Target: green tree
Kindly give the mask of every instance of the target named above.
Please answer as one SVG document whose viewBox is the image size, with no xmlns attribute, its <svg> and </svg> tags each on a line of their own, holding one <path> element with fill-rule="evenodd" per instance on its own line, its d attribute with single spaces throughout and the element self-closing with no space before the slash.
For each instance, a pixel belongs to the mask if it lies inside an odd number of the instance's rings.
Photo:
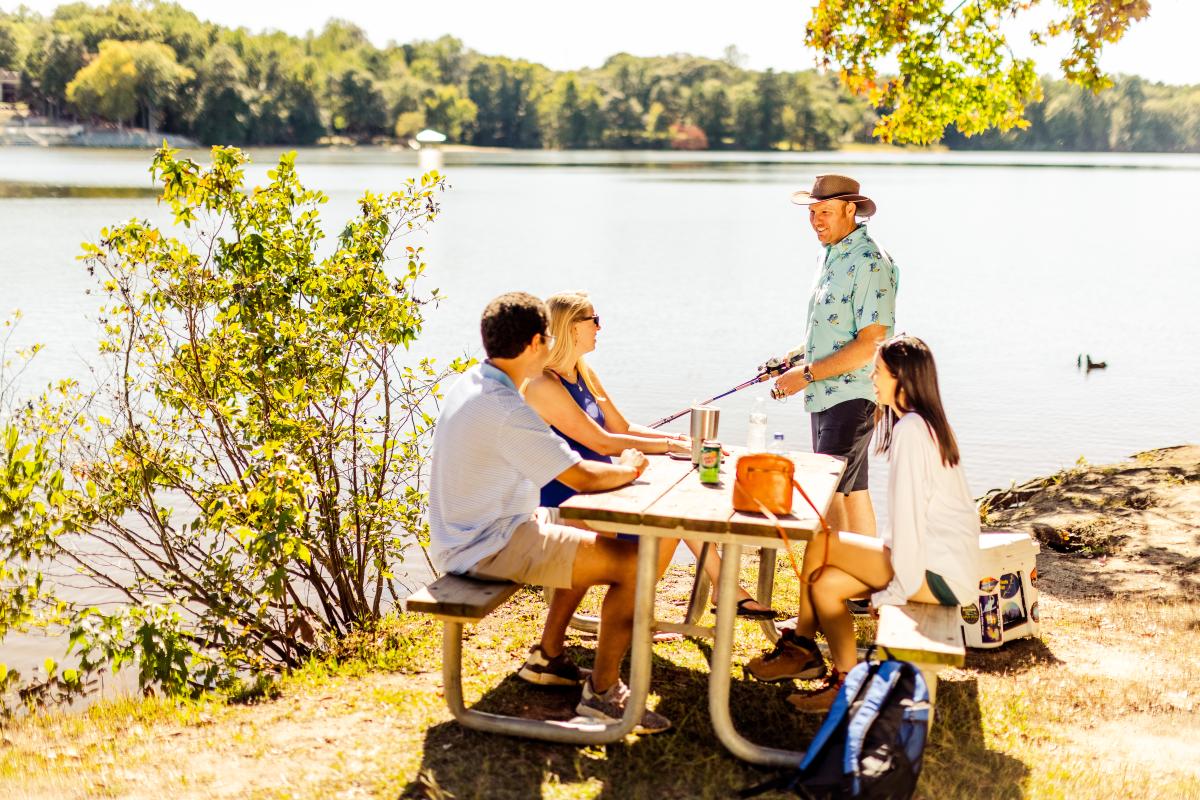
<svg viewBox="0 0 1200 800">
<path fill-rule="evenodd" d="M 350 69 L 341 73 L 330 85 L 330 98 L 333 129 L 339 133 L 361 138 L 389 133 L 391 125 L 386 101 L 374 77 L 362 69 Z"/>
<path fill-rule="evenodd" d="M 468 55 L 460 40 L 448 35 L 431 41 L 420 41 L 405 45 L 403 48 L 407 62 L 415 75 L 431 83 L 458 86 L 465 82 L 469 70 Z"/>
<path fill-rule="evenodd" d="M 787 137 L 783 123 L 784 97 L 780 77 L 773 70 L 769 69 L 758 75 L 756 83 L 756 93 L 758 104 L 757 117 L 760 125 L 758 149 L 770 149 Z"/>
<path fill-rule="evenodd" d="M 286 109 L 284 132 L 280 138 L 256 135 L 256 141 L 265 144 L 281 143 L 306 145 L 313 143 L 325 133 L 325 128 L 321 115 L 321 108 L 316 89 L 318 79 L 315 64 L 309 60 L 285 74 L 277 84 L 275 96 L 278 100 L 278 105 Z"/>
<path fill-rule="evenodd" d="M 105 41 L 100 44 L 100 52 L 96 59 L 81 69 L 67 87 L 66 100 L 84 115 L 97 116 L 118 123 L 123 123 L 131 119 L 138 110 L 138 73 L 132 52 L 123 42 Z"/>
<path fill-rule="evenodd" d="M 604 140 L 606 145 L 621 148 L 644 146 L 646 141 L 644 111 L 637 100 L 620 93 L 614 93 L 608 99 L 604 107 Z"/>
<path fill-rule="evenodd" d="M 146 126 L 151 132 L 155 130 L 163 107 L 175 104 L 180 88 L 194 77 L 194 73 L 177 62 L 174 51 L 167 45 L 155 42 L 135 42 L 126 45 L 132 55 L 137 77 L 137 98 L 145 113 Z"/>
<path fill-rule="evenodd" d="M 24 75 L 25 81 L 25 94 L 28 99 L 42 102 L 49 117 L 57 118 L 62 112 L 67 101 L 66 94 L 68 85 L 86 63 L 86 52 L 81 40 L 70 34 L 46 32 L 36 43 L 27 58 Z"/>
<path fill-rule="evenodd" d="M 67 88 L 67 100 L 84 114 L 98 116 L 120 123 L 130 120 L 141 108 L 145 113 L 147 127 L 153 130 L 161 108 L 175 100 L 176 94 L 183 84 L 194 76 L 192 72 L 178 64 L 172 51 L 165 45 L 152 42 L 128 42 L 106 41 L 101 43 L 98 57 L 79 71 Z"/>
<path fill-rule="evenodd" d="M 514 61 L 504 58 L 483 57 L 479 59 L 471 69 L 467 79 L 467 97 L 477 108 L 472 143 L 482 146 L 503 146 L 521 148 L 541 146 L 542 134 L 538 110 L 538 104 L 543 90 L 543 70 L 525 61 Z"/>
<path fill-rule="evenodd" d="M 690 114 L 706 135 L 710 148 L 717 149 L 721 148 L 724 142 L 733 135 L 732 123 L 733 111 L 727 88 L 717 79 L 708 79 L 692 92 Z"/>
<path fill-rule="evenodd" d="M 80 1 L 57 6 L 52 17 L 54 28 L 71 31 L 81 38 L 86 48 L 92 52 L 99 52 L 104 41 L 162 41 L 164 34 L 163 29 L 144 8 L 133 3 L 119 1 L 96 7 Z"/>
<path fill-rule="evenodd" d="M 196 101 L 193 119 L 193 130 L 203 143 L 241 143 L 247 141 L 251 114 L 245 91 L 246 66 L 229 45 L 219 44 L 209 51 L 197 72 L 196 85 Z"/>
<path fill-rule="evenodd" d="M 319 66 L 313 58 L 302 55 L 294 49 L 292 40 L 284 34 L 276 33 L 269 36 L 230 37 L 228 44 L 237 51 L 245 66 L 245 98 L 249 108 L 249 122 L 247 126 L 247 142 L 260 144 L 311 144 L 325 133 L 318 96 Z"/>
<path fill-rule="evenodd" d="M 470 137 L 478 112 L 476 105 L 468 98 L 462 96 L 456 86 L 439 86 L 429 90 L 424 99 L 424 113 L 425 121 L 428 126 L 445 134 L 450 141 L 461 142 Z"/>
<path fill-rule="evenodd" d="M 1122 80 L 1116 91 L 1117 97 L 1114 119 L 1113 148 L 1120 151 L 1132 151 L 1144 149 L 1159 149 L 1155 147 L 1144 148 L 1143 131 L 1147 129 L 1146 95 L 1141 78 L 1134 77 Z"/>
<path fill-rule="evenodd" d="M 11 69 L 18 66 L 17 60 L 19 55 L 19 49 L 13 25 L 6 20 L 0 19 L 0 69 Z"/>
<path fill-rule="evenodd" d="M 874 131 L 883 141 L 936 142 L 951 123 L 969 137 L 994 126 L 1004 130 L 1028 125 L 1023 116 L 1026 106 L 1042 97 L 1033 59 L 1013 56 L 1005 30 L 1040 0 L 981 0 L 951 4 L 936 0 L 917 0 L 900 4 L 877 3 L 872 0 L 820 0 L 807 27 L 806 44 L 821 53 L 825 67 L 837 66 L 850 90 L 868 97 L 873 105 L 886 110 Z M 1098 66 L 1104 44 L 1119 41 L 1131 24 L 1149 15 L 1150 0 L 1051 0 L 1056 16 L 1046 27 L 1031 34 L 1034 45 L 1065 32 L 1072 36 L 1072 47 L 1061 63 L 1066 78 L 1094 91 L 1112 84 Z M 894 58 L 900 69 L 895 77 L 881 76 L 879 64 Z"/>
<path fill-rule="evenodd" d="M 601 110 L 600 93 L 594 84 L 582 82 L 575 73 L 567 73 L 559 78 L 553 90 L 543 99 L 543 113 L 550 122 L 550 136 L 555 147 L 573 149 L 596 147 L 602 142 L 604 116 Z M 665 138 L 666 130 L 664 126 L 663 133 Z"/>
<path fill-rule="evenodd" d="M 786 138 L 783 123 L 784 100 L 779 78 L 772 70 L 757 75 L 752 91 L 748 88 L 743 90 L 735 101 L 734 122 L 735 137 L 740 147 L 752 150 L 765 150 L 771 148 Z"/>
</svg>

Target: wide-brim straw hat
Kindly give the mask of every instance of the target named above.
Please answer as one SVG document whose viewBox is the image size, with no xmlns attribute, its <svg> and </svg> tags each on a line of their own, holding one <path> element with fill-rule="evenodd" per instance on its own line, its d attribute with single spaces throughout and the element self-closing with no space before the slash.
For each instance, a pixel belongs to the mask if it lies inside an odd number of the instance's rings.
<svg viewBox="0 0 1200 800">
<path fill-rule="evenodd" d="M 858 181 L 843 175 L 821 175 L 816 177 L 811 191 L 795 191 L 791 196 L 792 202 L 801 205 L 811 205 L 828 200 L 840 200 L 856 203 L 856 216 L 871 217 L 876 211 L 876 205 L 870 198 L 860 193 L 860 185 Z"/>
</svg>

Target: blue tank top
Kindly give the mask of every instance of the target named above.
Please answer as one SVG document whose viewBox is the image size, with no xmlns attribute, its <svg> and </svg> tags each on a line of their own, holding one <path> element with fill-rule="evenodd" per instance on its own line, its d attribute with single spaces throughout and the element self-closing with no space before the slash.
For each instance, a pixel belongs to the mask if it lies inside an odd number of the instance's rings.
<svg viewBox="0 0 1200 800">
<path fill-rule="evenodd" d="M 605 423 L 605 417 L 595 398 L 580 374 L 574 384 L 559 376 L 559 380 L 579 407 L 603 429 Z M 564 501 L 576 494 L 575 490 L 555 479 L 540 489 L 540 505 L 544 507 L 557 507 Z M 567 444 L 585 460 L 611 462 L 612 458 L 600 454 L 571 438 L 551 425 L 552 430 L 567 442 Z"/>
</svg>

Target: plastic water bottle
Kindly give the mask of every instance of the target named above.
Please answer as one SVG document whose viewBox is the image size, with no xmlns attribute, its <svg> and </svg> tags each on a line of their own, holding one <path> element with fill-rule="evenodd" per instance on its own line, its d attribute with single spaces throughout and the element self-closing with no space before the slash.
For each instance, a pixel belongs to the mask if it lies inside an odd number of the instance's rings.
<svg viewBox="0 0 1200 800">
<path fill-rule="evenodd" d="M 749 418 L 747 440 L 747 451 L 752 452 L 762 452 L 766 450 L 767 444 L 767 417 L 764 399 L 760 397 L 755 399 Z"/>
<path fill-rule="evenodd" d="M 787 451 L 785 440 L 784 432 L 775 432 L 769 448 L 769 452 L 782 455 L 786 455 Z"/>
</svg>

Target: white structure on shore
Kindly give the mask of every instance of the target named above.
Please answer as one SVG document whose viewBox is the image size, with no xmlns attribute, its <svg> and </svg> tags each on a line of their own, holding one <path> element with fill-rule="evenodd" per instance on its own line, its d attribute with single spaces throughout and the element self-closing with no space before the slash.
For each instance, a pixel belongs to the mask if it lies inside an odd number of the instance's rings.
<svg viewBox="0 0 1200 800">
<path fill-rule="evenodd" d="M 424 174 L 432 170 L 443 171 L 443 154 L 439 145 L 446 141 L 446 135 L 431 129 L 425 129 L 417 133 L 411 145 L 418 151 L 418 167 L 420 174 Z"/>
</svg>

